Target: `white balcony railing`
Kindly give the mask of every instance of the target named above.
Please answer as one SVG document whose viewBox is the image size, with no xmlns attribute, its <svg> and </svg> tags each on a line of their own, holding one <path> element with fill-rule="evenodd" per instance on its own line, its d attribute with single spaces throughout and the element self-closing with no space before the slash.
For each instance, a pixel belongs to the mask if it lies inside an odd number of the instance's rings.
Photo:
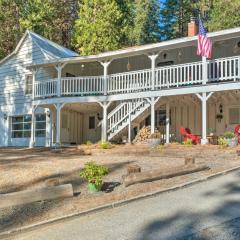
<svg viewBox="0 0 240 240">
<path fill-rule="evenodd" d="M 150 69 L 115 74 L 109 75 L 105 80 L 104 76 L 78 77 L 70 77 L 62 78 L 58 88 L 58 80 L 56 79 L 35 82 L 35 98 L 40 98 L 62 96 L 83 96 L 102 95 L 106 94 L 108 95 L 156 90 L 166 89 L 167 88 L 189 86 L 217 82 L 233 81 L 240 80 L 240 56 L 225 58 L 212 60 L 207 62 L 207 79 L 203 80 L 203 62 L 199 62 L 176 65 L 155 68 L 154 82 L 152 82 L 152 70 Z"/>
</svg>

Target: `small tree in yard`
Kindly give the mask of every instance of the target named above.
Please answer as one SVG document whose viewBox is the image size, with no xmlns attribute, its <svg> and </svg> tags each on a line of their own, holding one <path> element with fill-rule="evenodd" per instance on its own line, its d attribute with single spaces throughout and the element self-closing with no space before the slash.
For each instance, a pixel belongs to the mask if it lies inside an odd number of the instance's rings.
<svg viewBox="0 0 240 240">
<path fill-rule="evenodd" d="M 88 187 L 91 192 L 93 192 L 100 191 L 103 183 L 103 176 L 107 175 L 108 173 L 108 168 L 104 167 L 106 166 L 97 165 L 96 163 L 92 162 L 88 162 L 87 164 L 86 162 L 84 169 L 80 172 L 80 176 L 86 180 L 88 181 Z"/>
</svg>

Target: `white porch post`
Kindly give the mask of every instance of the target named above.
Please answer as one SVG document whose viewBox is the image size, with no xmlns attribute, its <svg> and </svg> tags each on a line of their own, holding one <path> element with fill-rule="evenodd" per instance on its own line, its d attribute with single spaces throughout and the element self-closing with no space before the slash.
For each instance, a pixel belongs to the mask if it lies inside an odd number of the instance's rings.
<svg viewBox="0 0 240 240">
<path fill-rule="evenodd" d="M 158 56 L 158 54 L 154 54 L 152 55 L 148 55 L 149 59 L 150 57 L 151 63 L 151 75 L 152 77 L 151 90 L 154 90 L 155 88 L 155 74 L 156 60 Z"/>
<path fill-rule="evenodd" d="M 32 115 L 31 120 L 32 118 L 31 125 L 31 134 L 30 143 L 29 147 L 32 148 L 34 148 L 35 144 L 35 116 L 36 106 L 33 105 L 32 108 Z"/>
<path fill-rule="evenodd" d="M 62 103 L 56 103 L 58 104 L 54 104 L 56 109 L 56 144 L 55 142 L 56 147 L 60 147 L 61 145 L 61 109 L 63 108 L 64 104 Z"/>
<path fill-rule="evenodd" d="M 196 94 L 199 99 L 201 100 L 202 104 L 202 135 L 201 144 L 203 145 L 208 143 L 207 134 L 207 100 L 211 97 L 212 93 L 212 92 L 208 94 L 205 92 L 201 93 L 203 94 Z"/>
<path fill-rule="evenodd" d="M 170 141 L 170 106 L 168 102 L 166 105 L 166 143 L 167 145 Z"/>
<path fill-rule="evenodd" d="M 151 133 L 152 135 L 155 131 L 155 104 L 153 96 L 151 99 Z"/>
<path fill-rule="evenodd" d="M 104 95 L 107 95 L 108 78 L 108 68 L 111 62 L 112 61 L 107 61 L 105 62 L 100 62 L 101 64 L 104 68 L 104 85 L 103 87 L 104 91 Z"/>
<path fill-rule="evenodd" d="M 130 145 L 131 143 L 131 136 L 132 138 L 131 133 L 131 109 L 130 109 L 132 105 L 129 101 L 129 117 L 128 122 L 129 120 L 128 125 L 128 141 Z"/>
<path fill-rule="evenodd" d="M 155 104 L 159 101 L 160 97 L 155 98 L 153 97 L 149 98 L 147 98 L 145 99 L 149 102 L 151 109 L 151 133 L 152 135 L 155 131 Z"/>
<path fill-rule="evenodd" d="M 98 102 L 99 104 L 103 109 L 103 115 L 102 126 L 101 137 L 101 141 L 103 142 L 107 141 L 107 133 L 108 125 L 107 110 L 111 103 L 112 102 Z"/>
<path fill-rule="evenodd" d="M 32 72 L 32 77 L 33 75 L 32 82 L 32 100 L 34 100 L 35 96 L 35 85 L 36 79 L 37 69 L 33 69 Z"/>
<path fill-rule="evenodd" d="M 207 58 L 206 57 L 202 57 L 202 62 L 203 66 L 202 71 L 203 69 L 202 75 L 203 79 L 203 83 L 204 85 L 207 84 L 208 79 L 207 66 Z"/>
<path fill-rule="evenodd" d="M 65 64 L 59 64 L 55 67 L 57 71 L 57 96 L 60 97 L 61 97 L 61 81 L 62 69 L 64 68 Z"/>
</svg>

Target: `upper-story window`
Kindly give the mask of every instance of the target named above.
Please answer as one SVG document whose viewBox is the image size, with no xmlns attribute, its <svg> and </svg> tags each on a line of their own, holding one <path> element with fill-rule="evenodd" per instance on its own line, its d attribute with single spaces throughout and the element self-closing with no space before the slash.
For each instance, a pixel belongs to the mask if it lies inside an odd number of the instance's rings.
<svg viewBox="0 0 240 240">
<path fill-rule="evenodd" d="M 32 94 L 32 86 L 33 76 L 30 74 L 26 75 L 25 76 L 25 95 L 29 95 Z"/>
</svg>

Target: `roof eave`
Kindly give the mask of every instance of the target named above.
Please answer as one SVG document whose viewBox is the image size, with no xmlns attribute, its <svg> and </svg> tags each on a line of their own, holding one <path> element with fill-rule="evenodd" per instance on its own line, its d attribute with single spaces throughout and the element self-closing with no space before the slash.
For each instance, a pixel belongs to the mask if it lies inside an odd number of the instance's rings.
<svg viewBox="0 0 240 240">
<path fill-rule="evenodd" d="M 56 65 L 62 63 L 74 63 L 103 61 L 110 60 L 131 56 L 143 54 L 148 54 L 161 51 L 191 46 L 197 43 L 197 36 L 192 37 L 187 37 L 175 39 L 158 43 L 145 45 L 134 47 L 113 51 L 107 52 L 101 54 L 82 57 L 80 56 L 78 57 L 62 58 L 55 60 L 48 61 L 41 64 L 37 64 L 29 65 L 28 68 L 35 68 L 51 66 Z M 211 41 L 217 41 L 224 40 L 236 37 L 238 37 L 240 33 L 240 27 L 237 28 L 229 29 L 216 32 L 212 32 L 207 35 L 213 40 Z"/>
</svg>

